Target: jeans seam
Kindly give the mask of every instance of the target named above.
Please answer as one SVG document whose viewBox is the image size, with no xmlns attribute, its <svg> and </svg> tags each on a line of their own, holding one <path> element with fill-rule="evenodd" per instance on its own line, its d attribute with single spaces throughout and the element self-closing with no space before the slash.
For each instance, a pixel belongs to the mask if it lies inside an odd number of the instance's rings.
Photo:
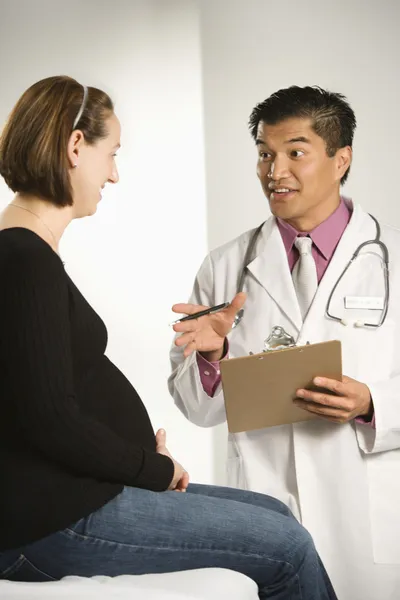
<svg viewBox="0 0 400 600">
<path fill-rule="evenodd" d="M 61 533 L 64 533 L 69 536 L 78 538 L 82 541 L 94 542 L 99 541 L 102 543 L 106 544 L 138 549 L 139 550 L 150 549 L 148 550 L 173 551 L 177 552 L 183 550 L 191 552 L 195 551 L 202 552 L 219 552 L 228 554 L 245 556 L 249 558 L 256 558 L 266 560 L 272 563 L 276 563 L 288 566 L 295 572 L 294 564 L 283 560 L 274 559 L 261 554 L 245 552 L 241 552 L 227 549 L 207 547 L 194 547 L 190 548 L 182 546 L 183 547 L 169 546 L 148 546 L 124 543 L 122 542 L 105 539 L 95 536 L 90 536 L 75 532 L 75 531 L 69 528 L 65 528 Z"/>
<path fill-rule="evenodd" d="M 295 573 L 294 576 L 295 584 L 299 595 L 297 599 L 298 600 L 305 600 L 303 596 L 298 573 Z M 275 591 L 274 586 L 270 586 L 268 585 L 261 588 L 260 587 L 260 591 L 267 592 L 273 592 Z"/>
<path fill-rule="evenodd" d="M 41 569 L 37 567 L 34 563 L 25 556 L 24 557 L 26 561 L 34 570 L 47 577 L 51 580 L 54 581 L 56 581 L 56 579 Z"/>
<path fill-rule="evenodd" d="M 70 537 L 74 537 L 82 540 L 89 541 L 92 539 L 102 539 L 100 538 L 95 538 L 82 533 L 79 533 L 68 527 L 64 529 L 64 530 L 60 532 L 67 535 Z"/>
<path fill-rule="evenodd" d="M 19 569 L 19 568 L 23 563 L 26 559 L 24 555 L 20 554 L 20 555 L 16 561 L 11 565 L 5 569 L 6 570 L 0 573 L 0 577 L 4 579 L 4 578 L 15 571 Z"/>
</svg>

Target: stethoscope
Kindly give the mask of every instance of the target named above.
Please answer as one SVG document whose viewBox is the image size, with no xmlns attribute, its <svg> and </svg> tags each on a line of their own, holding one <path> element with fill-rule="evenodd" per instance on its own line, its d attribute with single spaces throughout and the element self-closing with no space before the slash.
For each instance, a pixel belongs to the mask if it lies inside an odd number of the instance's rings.
<svg viewBox="0 0 400 600">
<path fill-rule="evenodd" d="M 381 239 L 381 229 L 379 223 L 375 217 L 370 214 L 369 215 L 374 222 L 376 227 L 376 233 L 375 238 L 364 242 L 358 246 L 333 287 L 328 298 L 325 312 L 325 316 L 330 319 L 338 322 L 345 326 L 350 325 L 348 321 L 341 317 L 333 315 L 330 310 L 330 306 L 332 298 L 340 282 L 346 273 L 357 258 L 364 247 L 374 244 L 380 248 L 383 256 L 382 263 L 384 274 L 384 286 L 385 290 L 383 308 L 380 319 L 378 323 L 372 323 L 360 320 L 353 323 L 355 327 L 377 328 L 382 326 L 386 318 L 389 302 L 389 252 L 387 246 Z M 254 232 L 249 242 L 243 262 L 238 284 L 238 292 L 244 291 L 244 285 L 248 267 L 253 259 L 253 252 L 264 224 L 263 222 Z M 244 315 L 244 310 L 242 307 L 238 312 L 233 323 L 232 328 L 237 327 L 242 320 Z"/>
</svg>

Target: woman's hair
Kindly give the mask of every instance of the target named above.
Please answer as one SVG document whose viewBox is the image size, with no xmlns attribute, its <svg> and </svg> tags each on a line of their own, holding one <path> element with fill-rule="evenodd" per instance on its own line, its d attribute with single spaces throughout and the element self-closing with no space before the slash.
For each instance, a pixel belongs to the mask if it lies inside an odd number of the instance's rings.
<svg viewBox="0 0 400 600">
<path fill-rule="evenodd" d="M 78 129 L 82 131 L 86 143 L 93 144 L 107 136 L 106 120 L 110 117 L 114 109 L 113 102 L 106 93 L 93 87 L 85 88 L 74 79 L 64 76 L 56 76 L 44 79 L 36 83 L 26 90 L 15 106 L 0 136 L 0 174 L 4 179 L 9 188 L 15 192 L 26 193 L 39 196 L 59 206 L 71 206 L 73 202 L 69 173 L 70 165 L 67 156 L 68 141 L 73 130 Z"/>
</svg>

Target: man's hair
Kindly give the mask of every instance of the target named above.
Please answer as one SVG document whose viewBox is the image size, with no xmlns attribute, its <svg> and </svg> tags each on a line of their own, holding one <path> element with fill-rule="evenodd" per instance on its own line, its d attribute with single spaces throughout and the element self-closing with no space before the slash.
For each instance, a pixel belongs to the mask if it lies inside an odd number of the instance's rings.
<svg viewBox="0 0 400 600">
<path fill-rule="evenodd" d="M 249 126 L 252 137 L 256 140 L 258 126 L 261 121 L 271 126 L 290 118 L 306 118 L 311 120 L 313 130 L 325 141 L 327 155 L 332 158 L 338 149 L 347 146 L 352 147 L 354 133 L 356 126 L 356 117 L 345 96 L 341 94 L 327 91 L 317 86 L 310 86 L 304 87 L 293 86 L 277 91 L 264 101 L 256 105 L 250 116 Z M 350 166 L 341 179 L 341 184 L 345 183 L 350 170 Z"/>
<path fill-rule="evenodd" d="M 67 155 L 68 141 L 74 128 L 82 131 L 86 143 L 93 144 L 108 135 L 106 120 L 113 112 L 113 103 L 106 93 L 90 86 L 87 91 L 87 99 L 78 123 L 74 123 L 83 105 L 84 87 L 73 79 L 65 76 L 56 76 L 44 79 L 36 83 L 26 90 L 16 104 L 0 136 L 0 174 L 4 179 L 9 188 L 15 192 L 26 193 L 39 196 L 58 206 L 71 206 L 73 202 L 69 171 L 70 167 Z"/>
</svg>

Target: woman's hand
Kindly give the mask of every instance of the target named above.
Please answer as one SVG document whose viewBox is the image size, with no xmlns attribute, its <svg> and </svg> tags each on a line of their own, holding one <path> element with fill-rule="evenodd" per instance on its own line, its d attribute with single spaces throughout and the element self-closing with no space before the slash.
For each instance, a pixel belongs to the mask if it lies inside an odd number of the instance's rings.
<svg viewBox="0 0 400 600">
<path fill-rule="evenodd" d="M 173 461 L 174 465 L 174 475 L 169 487 L 168 486 L 168 490 L 172 490 L 180 492 L 185 492 L 188 486 L 189 482 L 189 475 L 179 463 L 175 461 L 166 447 L 166 433 L 164 429 L 159 429 L 156 434 L 156 452 L 164 455 L 169 457 Z"/>
</svg>

